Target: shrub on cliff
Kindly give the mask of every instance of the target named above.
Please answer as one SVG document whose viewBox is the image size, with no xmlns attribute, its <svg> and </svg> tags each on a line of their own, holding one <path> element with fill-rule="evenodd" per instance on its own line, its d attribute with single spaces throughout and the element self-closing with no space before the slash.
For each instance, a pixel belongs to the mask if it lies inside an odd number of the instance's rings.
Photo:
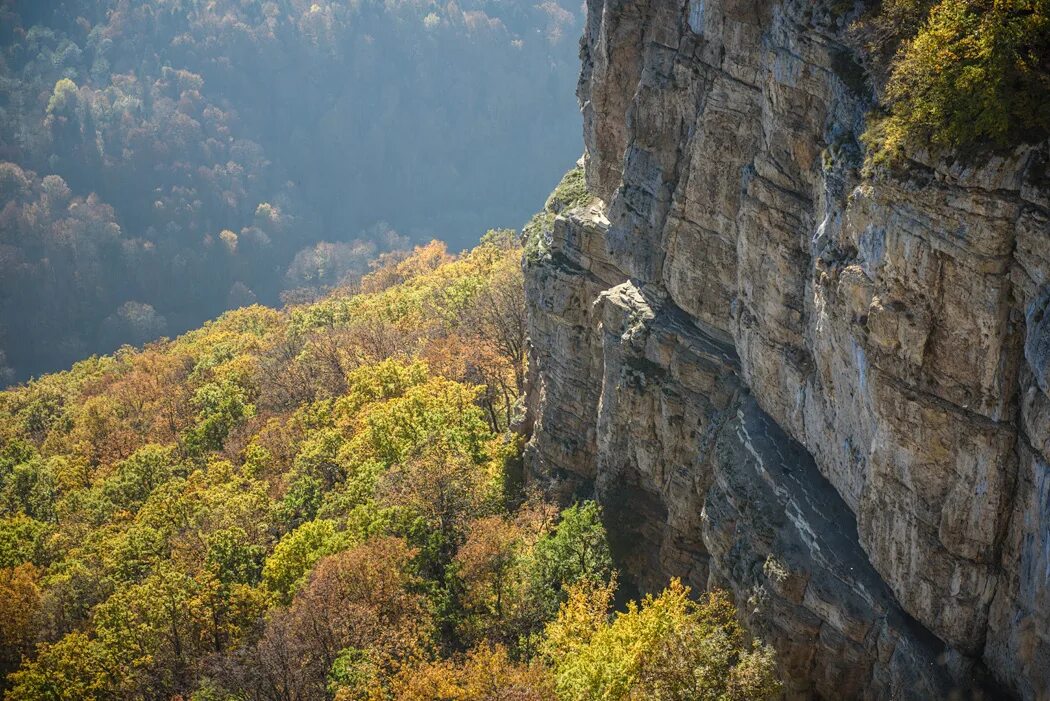
<svg viewBox="0 0 1050 701">
<path fill-rule="evenodd" d="M 580 165 L 576 165 L 566 173 L 547 199 L 543 210 L 534 215 L 523 228 L 522 235 L 525 257 L 528 262 L 535 262 L 546 253 L 553 231 L 554 220 L 558 214 L 584 205 L 592 201 L 592 196 L 587 189 L 584 168 Z"/>
<path fill-rule="evenodd" d="M 884 95 L 888 114 L 874 122 L 865 137 L 872 163 L 893 161 L 907 152 L 922 148 L 966 151 L 989 146 L 1008 147 L 1015 144 L 1036 141 L 1050 134 L 1050 0 L 943 0 L 932 7 L 914 37 L 904 42 L 893 60 Z M 895 1 L 882 11 L 893 16 L 898 11 L 912 23 L 923 3 Z"/>
</svg>

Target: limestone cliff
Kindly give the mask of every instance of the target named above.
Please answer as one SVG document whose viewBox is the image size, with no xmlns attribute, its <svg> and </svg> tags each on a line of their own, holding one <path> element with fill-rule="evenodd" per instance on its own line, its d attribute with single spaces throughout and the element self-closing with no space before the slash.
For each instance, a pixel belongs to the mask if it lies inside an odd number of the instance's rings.
<svg viewBox="0 0 1050 701">
<path fill-rule="evenodd" d="M 1050 698 L 1050 200 L 1046 148 L 1027 148 L 974 165 L 926 158 L 869 178 L 861 175 L 859 136 L 872 99 L 846 41 L 844 3 L 760 0 L 590 0 L 581 54 L 586 176 L 591 202 L 561 211 L 527 265 L 530 343 L 530 475 L 566 496 L 595 494 L 603 503 L 621 563 L 639 588 L 661 586 L 670 576 L 731 589 L 755 632 L 776 646 L 793 696 L 801 698 L 944 698 L 952 689 L 983 690 L 987 697 Z"/>
</svg>

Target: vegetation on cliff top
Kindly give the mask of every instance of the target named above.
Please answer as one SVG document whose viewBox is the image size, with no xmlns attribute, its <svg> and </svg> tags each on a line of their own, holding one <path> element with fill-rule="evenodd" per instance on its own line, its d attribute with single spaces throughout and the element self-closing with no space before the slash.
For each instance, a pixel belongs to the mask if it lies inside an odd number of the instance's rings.
<svg viewBox="0 0 1050 701">
<path fill-rule="evenodd" d="M 525 258 L 527 262 L 532 262 L 543 256 L 548 249 L 553 231 L 554 220 L 558 214 L 589 203 L 593 198 L 587 188 L 584 166 L 577 164 L 566 173 L 548 197 L 542 210 L 534 215 L 524 227 L 522 233 Z"/>
<path fill-rule="evenodd" d="M 761 699 L 777 690 L 771 650 L 748 643 L 724 597 L 714 595 L 695 604 L 679 584 L 617 615 L 610 608 L 616 581 L 599 508 L 589 501 L 561 512 L 520 486 L 520 439 L 510 432 L 524 381 L 524 309 L 520 248 L 513 232 L 495 231 L 470 253 L 451 257 L 438 242 L 382 258 L 358 288 L 282 312 L 255 306 L 231 312 L 178 339 L 81 361 L 70 369 L 0 393 L 0 659 L 8 701 L 191 699 L 195 701 L 435 701 L 634 699 Z"/>
<path fill-rule="evenodd" d="M 884 94 L 886 114 L 873 122 L 865 137 L 872 163 L 893 161 L 910 152 L 920 150 L 968 152 L 988 147 L 1006 148 L 1017 144 L 1036 142 L 1050 135 L 1050 1 L 1038 0 L 886 0 L 877 15 L 864 23 L 868 49 L 873 57 L 873 66 L 887 66 Z"/>
</svg>

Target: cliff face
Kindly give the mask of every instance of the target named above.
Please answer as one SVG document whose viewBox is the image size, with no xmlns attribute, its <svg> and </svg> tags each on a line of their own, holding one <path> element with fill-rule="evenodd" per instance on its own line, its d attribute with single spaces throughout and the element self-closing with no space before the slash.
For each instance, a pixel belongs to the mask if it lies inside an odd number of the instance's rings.
<svg viewBox="0 0 1050 701">
<path fill-rule="evenodd" d="M 1027 699 L 1050 699 L 1050 200 L 1045 149 L 1026 149 L 971 165 L 929 160 L 869 179 L 860 176 L 860 135 L 871 98 L 844 37 L 843 3 L 759 0 L 590 0 L 580 83 L 590 204 L 560 213 L 541 255 L 527 263 L 531 363 L 529 468 L 532 476 L 567 496 L 596 494 L 603 503 L 621 563 L 640 588 L 660 587 L 670 576 L 731 589 L 754 630 L 776 646 L 793 695 L 829 698 L 942 698 L 951 688 L 981 686 Z"/>
</svg>

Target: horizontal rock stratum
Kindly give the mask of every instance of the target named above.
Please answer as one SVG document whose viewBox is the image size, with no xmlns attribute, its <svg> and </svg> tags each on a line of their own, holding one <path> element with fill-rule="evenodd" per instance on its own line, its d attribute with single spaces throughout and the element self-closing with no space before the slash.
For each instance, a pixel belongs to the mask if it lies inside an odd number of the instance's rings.
<svg viewBox="0 0 1050 701">
<path fill-rule="evenodd" d="M 526 262 L 530 336 L 529 473 L 567 498 L 595 493 L 603 503 L 621 564 L 636 586 L 649 590 L 678 575 L 697 587 L 720 586 L 731 589 L 755 632 L 776 647 L 792 698 L 946 698 L 954 688 L 994 698 L 1050 699 L 1050 185 L 1046 145 L 967 163 L 918 157 L 891 172 L 862 176 L 860 136 L 873 98 L 850 79 L 851 51 L 843 39 L 846 21 L 829 3 L 759 0 L 589 1 L 580 86 L 590 204 L 559 212 L 540 254 Z"/>
</svg>

